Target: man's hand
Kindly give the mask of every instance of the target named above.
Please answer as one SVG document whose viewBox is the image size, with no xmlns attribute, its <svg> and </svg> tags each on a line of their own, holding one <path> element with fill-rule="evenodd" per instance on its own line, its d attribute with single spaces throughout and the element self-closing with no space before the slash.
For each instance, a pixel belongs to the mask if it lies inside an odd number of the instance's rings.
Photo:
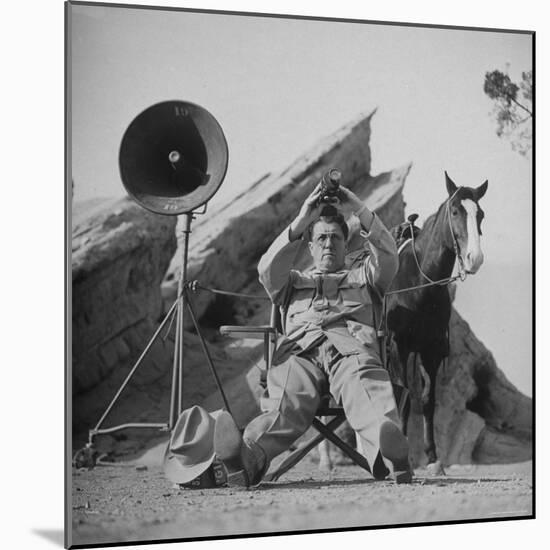
<svg viewBox="0 0 550 550">
<path fill-rule="evenodd" d="M 340 185 L 337 202 L 333 205 L 346 217 L 356 212 L 363 207 L 363 202 L 351 191 L 345 187 L 341 186 Z"/>
<path fill-rule="evenodd" d="M 320 203 L 322 188 L 321 182 L 319 183 L 305 200 L 297 216 L 291 224 L 290 227 L 290 239 L 295 240 L 301 237 L 304 232 L 313 221 L 318 218 L 325 204 Z"/>
<path fill-rule="evenodd" d="M 338 203 L 333 205 L 340 210 L 345 218 L 352 214 L 356 215 L 359 219 L 363 227 L 368 231 L 371 225 L 374 215 L 366 206 L 367 205 L 350 190 L 340 185 L 339 190 L 339 196 Z"/>
</svg>

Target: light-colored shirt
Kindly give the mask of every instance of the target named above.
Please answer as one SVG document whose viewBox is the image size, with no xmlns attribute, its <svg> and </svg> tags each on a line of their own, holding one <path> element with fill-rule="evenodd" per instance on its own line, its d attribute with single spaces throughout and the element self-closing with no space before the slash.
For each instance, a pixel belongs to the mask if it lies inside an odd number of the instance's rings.
<svg viewBox="0 0 550 550">
<path fill-rule="evenodd" d="M 327 339 L 344 355 L 364 353 L 366 348 L 378 352 L 376 325 L 382 297 L 397 272 L 398 260 L 395 240 L 376 215 L 366 238 L 364 250 L 349 256 L 345 268 L 334 273 L 323 273 L 313 268 L 307 268 L 307 263 L 311 261 L 306 241 L 302 239 L 290 241 L 288 228 L 283 231 L 260 260 L 258 268 L 260 280 L 273 302 L 281 308 L 286 339 L 284 345 L 296 345 L 302 350 L 307 350 Z"/>
</svg>

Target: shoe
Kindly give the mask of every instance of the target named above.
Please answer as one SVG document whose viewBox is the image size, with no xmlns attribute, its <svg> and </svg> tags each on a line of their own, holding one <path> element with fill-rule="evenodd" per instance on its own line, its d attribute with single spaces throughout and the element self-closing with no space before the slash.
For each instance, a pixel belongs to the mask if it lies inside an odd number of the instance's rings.
<svg viewBox="0 0 550 550">
<path fill-rule="evenodd" d="M 265 459 L 263 452 L 256 444 L 243 440 L 242 434 L 233 418 L 229 412 L 224 411 L 217 417 L 214 432 L 214 450 L 218 459 L 222 461 L 227 471 L 227 484 L 231 487 L 248 487 L 258 484 L 261 480 L 261 476 Z"/>
<path fill-rule="evenodd" d="M 393 466 L 393 478 L 396 484 L 408 483 L 412 483 L 413 473 L 408 459 L 409 447 L 407 439 L 397 425 L 390 421 L 385 421 L 380 428 L 380 452 L 384 458 L 391 462 Z"/>
</svg>

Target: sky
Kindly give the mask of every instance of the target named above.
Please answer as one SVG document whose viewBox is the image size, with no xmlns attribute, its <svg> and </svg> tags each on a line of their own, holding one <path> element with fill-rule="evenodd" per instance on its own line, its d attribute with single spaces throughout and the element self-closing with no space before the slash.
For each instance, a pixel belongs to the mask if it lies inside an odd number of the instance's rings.
<svg viewBox="0 0 550 550">
<path fill-rule="evenodd" d="M 375 107 L 371 141 L 373 174 L 413 162 L 404 192 L 408 213 L 419 212 L 421 222 L 446 198 L 444 170 L 460 185 L 478 186 L 487 179 L 490 187 L 481 204 L 486 213 L 482 241 L 486 264 L 458 290 L 456 305 L 513 383 L 523 392 L 531 396 L 531 280 L 532 162 L 512 150 L 508 142 L 496 137 L 491 101 L 483 92 L 484 73 L 493 69 L 508 70 L 513 79 L 532 67 L 530 35 L 514 33 L 488 32 L 307 20 L 75 5 L 71 7 L 71 93 L 72 169 L 76 201 L 125 194 L 118 172 L 118 151 L 124 130 L 141 111 L 160 101 L 176 99 L 197 103 L 210 111 L 222 126 L 230 149 L 227 176 L 211 204 L 226 202 L 264 174 L 283 169 L 322 138 Z"/>
</svg>

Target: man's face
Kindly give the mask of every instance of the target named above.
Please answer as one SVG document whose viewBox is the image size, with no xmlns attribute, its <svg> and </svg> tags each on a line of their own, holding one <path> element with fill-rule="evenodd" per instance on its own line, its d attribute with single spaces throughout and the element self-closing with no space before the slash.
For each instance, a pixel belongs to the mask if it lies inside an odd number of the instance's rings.
<svg viewBox="0 0 550 550">
<path fill-rule="evenodd" d="M 339 225 L 334 222 L 328 223 L 320 219 L 314 226 L 309 244 L 310 251 L 312 255 L 315 267 L 322 272 L 335 272 L 343 268 L 345 263 L 346 244 L 343 232 Z"/>
</svg>

